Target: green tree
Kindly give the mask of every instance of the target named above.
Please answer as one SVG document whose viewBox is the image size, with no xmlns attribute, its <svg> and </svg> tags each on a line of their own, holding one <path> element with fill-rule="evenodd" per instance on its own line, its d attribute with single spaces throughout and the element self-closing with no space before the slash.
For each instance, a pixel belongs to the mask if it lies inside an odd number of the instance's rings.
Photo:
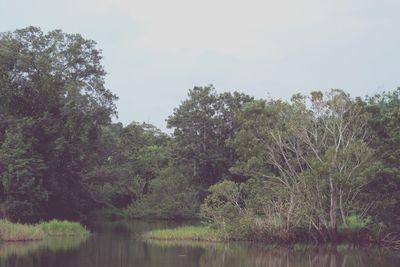
<svg viewBox="0 0 400 267">
<path fill-rule="evenodd" d="M 268 180 L 276 193 L 271 196 L 271 200 L 285 207 L 287 229 L 302 224 L 302 226 L 311 225 L 323 236 L 327 235 L 331 238 L 336 238 L 336 230 L 339 223 L 347 226 L 347 217 L 356 208 L 355 200 L 368 182 L 364 172 L 373 162 L 373 151 L 368 145 L 370 135 L 367 125 L 368 117 L 363 113 L 361 108 L 343 91 L 333 90 L 325 96 L 319 92 L 313 92 L 309 98 L 298 94 L 294 96 L 291 103 L 277 102 L 266 103 L 261 101 L 243 109 L 243 115 L 238 117 L 242 126 L 233 142 L 239 152 L 243 152 L 241 160 L 245 161 L 238 165 L 239 171 L 248 171 L 255 177 L 262 177 Z"/>
<path fill-rule="evenodd" d="M 26 135 L 32 125 L 32 121 L 28 120 L 23 120 L 18 123 L 12 128 L 8 129 L 5 134 L 5 139 L 0 148 L 0 175 L 2 190 L 1 194 L 3 202 L 2 206 L 3 216 L 11 219 L 15 221 L 36 221 L 46 214 L 48 193 L 42 185 L 45 171 L 47 168 L 42 159 L 32 149 L 31 138 Z"/>
<path fill-rule="evenodd" d="M 368 98 L 362 104 L 366 112 L 370 114 L 370 118 L 368 122 L 373 132 L 374 137 L 369 144 L 375 149 L 378 164 L 374 166 L 374 178 L 368 185 L 363 195 L 362 201 L 372 203 L 368 214 L 372 216 L 376 222 L 383 223 L 390 229 L 397 230 L 400 224 L 400 125 L 400 88 L 391 92 L 385 92 Z"/>
<path fill-rule="evenodd" d="M 100 63 L 101 57 L 101 52 L 95 48 L 96 42 L 85 39 L 78 34 L 67 34 L 57 30 L 45 34 L 38 28 L 31 27 L 23 29 L 0 34 L 0 104 L 0 142 L 4 142 L 8 129 L 12 126 L 14 121 L 25 120 L 32 120 L 35 126 L 28 137 L 35 141 L 31 144 L 32 154 L 38 156 L 46 166 L 43 174 L 42 185 L 48 193 L 47 217 L 79 218 L 84 210 L 90 207 L 93 202 L 88 185 L 85 180 L 85 176 L 98 160 L 97 151 L 101 150 L 99 139 L 101 127 L 110 123 L 111 116 L 115 114 L 115 107 L 113 102 L 116 98 L 104 85 L 105 72 Z"/>
<path fill-rule="evenodd" d="M 153 180 L 149 183 L 149 192 L 136 202 L 135 202 L 128 207 L 128 213 L 130 217 L 137 218 L 146 217 L 168 219 L 188 219 L 196 217 L 200 205 L 199 198 L 199 190 L 192 184 L 190 179 L 184 176 L 182 171 L 175 168 L 166 168 Z"/>
<path fill-rule="evenodd" d="M 94 192 L 97 192 L 96 197 L 99 201 L 108 206 L 120 208 L 125 208 L 133 202 L 137 201 L 145 194 L 149 193 L 150 182 L 158 176 L 168 165 L 168 161 L 167 145 L 170 139 L 157 128 L 150 124 L 133 122 L 125 127 L 121 125 L 113 125 L 103 128 L 103 134 L 104 152 L 103 161 L 89 174 L 92 187 Z"/>
<path fill-rule="evenodd" d="M 234 133 L 236 129 L 236 124 L 234 118 L 235 114 L 239 111 L 242 105 L 253 100 L 251 97 L 236 92 L 232 94 L 230 93 L 217 94 L 212 86 L 205 87 L 196 87 L 189 91 L 188 98 L 174 112 L 168 119 L 168 127 L 174 129 L 174 136 L 173 157 L 177 164 L 185 166 L 195 182 L 207 186 L 214 184 L 223 177 L 230 174 L 228 170 L 233 164 L 236 159 L 236 155 L 233 149 L 226 146 L 226 142 Z M 240 179 L 240 177 L 231 177 L 235 179 Z"/>
</svg>

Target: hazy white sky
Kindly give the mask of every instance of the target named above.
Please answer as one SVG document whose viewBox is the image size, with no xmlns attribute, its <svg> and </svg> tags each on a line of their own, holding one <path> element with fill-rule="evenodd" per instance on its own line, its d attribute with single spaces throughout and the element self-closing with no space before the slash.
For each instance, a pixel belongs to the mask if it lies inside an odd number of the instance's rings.
<svg viewBox="0 0 400 267">
<path fill-rule="evenodd" d="M 241 0 L 158 0 L 0 0 L 0 31 L 7 31 L 32 25 L 40 27 L 44 30 L 60 29 L 70 33 L 81 33 L 84 37 L 98 41 L 98 48 L 102 49 L 104 58 L 103 64 L 109 74 L 106 80 L 107 87 L 121 98 L 118 102 L 119 120 L 126 124 L 134 120 L 150 122 L 165 130 L 165 120 L 186 96 L 188 89 L 196 85 L 213 84 L 219 91 L 238 90 L 259 97 L 271 97 L 287 98 L 294 93 L 335 88 L 345 89 L 355 95 L 363 95 L 395 88 L 400 85 L 400 1 L 396 0 Z"/>
</svg>

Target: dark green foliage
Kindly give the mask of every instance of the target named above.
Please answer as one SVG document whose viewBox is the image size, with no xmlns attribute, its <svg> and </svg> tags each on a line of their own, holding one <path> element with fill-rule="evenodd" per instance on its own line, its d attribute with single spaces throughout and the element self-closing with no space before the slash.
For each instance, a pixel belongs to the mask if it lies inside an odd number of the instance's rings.
<svg viewBox="0 0 400 267">
<path fill-rule="evenodd" d="M 363 103 L 364 108 L 371 116 L 369 123 L 374 136 L 370 145 L 375 149 L 377 158 L 379 162 L 373 167 L 374 171 L 374 178 L 366 188 L 363 195 L 363 200 L 373 202 L 369 212 L 373 217 L 375 221 L 384 223 L 389 229 L 398 229 L 400 222 L 400 87 L 396 91 L 380 94 L 367 98 L 366 103 Z"/>
<path fill-rule="evenodd" d="M 57 30 L 45 34 L 38 28 L 30 27 L 25 29 L 0 34 L 0 108 L 1 112 L 0 123 L 0 140 L 3 151 L 1 180 L 3 185 L 9 180 L 17 181 L 23 179 L 21 183 L 31 188 L 29 194 L 23 191 L 24 187 L 19 186 L 15 189 L 19 199 L 8 199 L 4 204 L 19 212 L 8 212 L 7 216 L 15 220 L 36 220 L 43 217 L 53 217 L 77 219 L 85 209 L 92 205 L 84 175 L 96 161 L 100 127 L 110 122 L 110 116 L 116 111 L 113 101 L 117 98 L 104 87 L 105 72 L 100 64 L 101 56 L 93 41 L 86 40 L 79 35 L 70 35 Z M 14 164 L 16 159 L 26 161 L 17 168 Z M 8 137 L 16 131 L 22 132 L 14 137 Z M 11 157 L 5 150 L 12 150 Z M 37 210 L 40 205 L 41 212 Z"/>
<path fill-rule="evenodd" d="M 210 194 L 206 197 L 201 207 L 200 212 L 201 218 L 207 222 L 212 224 L 214 228 L 220 229 L 225 237 L 226 239 L 231 238 L 238 239 L 247 238 L 251 232 L 253 222 L 255 217 L 252 211 L 246 207 L 243 189 L 243 184 L 239 184 L 232 181 L 225 180 L 212 186 L 209 189 Z"/>
<path fill-rule="evenodd" d="M 97 164 L 99 165 L 88 174 L 88 178 L 97 193 L 97 199 L 109 206 L 120 208 L 125 208 L 131 203 L 140 199 L 144 194 L 149 193 L 150 182 L 158 176 L 160 172 L 168 166 L 168 159 L 167 150 L 168 136 L 153 126 L 145 123 L 141 124 L 134 122 L 125 127 L 118 125 L 111 125 L 103 129 L 102 140 L 104 144 L 104 161 Z"/>
<path fill-rule="evenodd" d="M 128 213 L 130 217 L 137 218 L 149 217 L 151 218 L 174 219 L 187 219 L 196 217 L 198 211 L 199 203 L 198 189 L 190 183 L 190 179 L 182 175 L 179 171 L 168 168 L 159 175 L 156 179 L 152 180 L 150 184 L 149 193 L 145 195 L 138 201 L 132 204 L 128 209 Z"/>
<path fill-rule="evenodd" d="M 33 138 L 29 136 L 33 126 L 33 121 L 26 119 L 15 123 L 14 127 L 8 129 L 5 133 L 5 137 L 0 149 L 0 164 L 2 188 L 3 210 L 4 215 L 15 221 L 34 221 L 39 219 L 44 216 L 47 206 L 48 195 L 47 191 L 43 186 L 43 176 L 47 168 L 44 162 L 36 152 L 32 149 L 32 142 L 28 140 Z"/>
<path fill-rule="evenodd" d="M 201 208 L 201 215 L 204 220 L 217 224 L 229 224 L 233 222 L 240 214 L 243 210 L 243 202 L 241 198 L 241 186 L 232 181 L 225 180 L 210 187 L 209 190 L 210 194 L 206 197 L 203 204 Z"/>
<path fill-rule="evenodd" d="M 237 127 L 234 117 L 240 109 L 242 105 L 253 100 L 253 98 L 249 96 L 235 92 L 234 94 L 229 93 L 217 94 L 212 86 L 205 87 L 196 87 L 188 92 L 188 99 L 183 102 L 180 107 L 174 110 L 174 114 L 167 119 L 168 127 L 174 129 L 174 138 L 173 155 L 177 164 L 186 167 L 193 178 L 200 184 L 207 186 L 214 184 L 227 175 L 232 176 L 228 171 L 233 165 L 237 157 L 234 150 L 226 146 L 226 141 L 232 137 Z M 232 179 L 241 179 L 237 176 L 233 176 Z"/>
<path fill-rule="evenodd" d="M 288 106 L 280 101 L 274 101 L 268 102 L 265 100 L 257 100 L 253 102 L 244 105 L 240 112 L 237 113 L 236 120 L 238 127 L 233 138 L 229 139 L 228 143 L 230 147 L 234 148 L 238 156 L 237 160 L 230 170 L 231 172 L 253 178 L 259 179 L 266 176 L 278 175 L 278 170 L 271 165 L 273 164 L 265 164 L 268 158 L 268 152 L 265 148 L 265 144 L 272 141 L 269 133 L 271 128 L 280 125 L 283 119 L 280 117 Z"/>
</svg>

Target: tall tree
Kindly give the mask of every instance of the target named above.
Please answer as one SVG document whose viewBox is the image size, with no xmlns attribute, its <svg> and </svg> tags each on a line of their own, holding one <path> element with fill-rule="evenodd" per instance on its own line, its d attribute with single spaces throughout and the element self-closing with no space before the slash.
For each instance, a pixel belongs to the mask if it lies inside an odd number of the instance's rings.
<svg viewBox="0 0 400 267">
<path fill-rule="evenodd" d="M 95 48 L 96 42 L 85 39 L 78 34 L 67 34 L 57 30 L 45 34 L 39 28 L 31 27 L 23 29 L 0 34 L 0 108 L 1 112 L 0 131 L 0 142 L 5 142 L 6 132 L 13 127 L 13 121 L 28 119 L 33 121 L 35 125 L 30 136 L 23 136 L 28 144 L 30 139 L 34 140 L 31 150 L 33 154 L 38 156 L 46 167 L 42 175 L 42 185 L 48 193 L 48 202 L 47 217 L 61 217 L 78 218 L 83 208 L 89 204 L 88 189 L 84 177 L 96 160 L 96 151 L 100 148 L 98 144 L 100 128 L 110 123 L 111 116 L 115 114 L 115 106 L 113 102 L 116 98 L 104 85 L 104 78 L 106 74 L 100 63 L 101 57 L 101 52 Z M 7 168 L 11 168 L 12 162 L 6 163 L 2 162 Z M 1 179 L 6 179 L 2 174 Z"/>
<path fill-rule="evenodd" d="M 376 172 L 373 179 L 366 189 L 363 201 L 373 201 L 369 214 L 373 216 L 374 220 L 385 224 L 385 226 L 391 229 L 397 229 L 400 224 L 400 124 L 400 88 L 397 89 L 391 92 L 386 92 L 369 97 L 362 103 L 366 113 L 370 113 L 370 118 L 368 122 L 373 132 L 374 137 L 371 141 L 371 146 L 376 150 L 376 157 L 379 162 L 376 166 Z"/>
<path fill-rule="evenodd" d="M 233 150 L 226 146 L 226 141 L 232 136 L 236 129 L 236 125 L 233 118 L 236 112 L 240 109 L 243 104 L 254 100 L 250 97 L 236 92 L 232 94 L 230 93 L 217 94 L 213 86 L 208 86 L 204 87 L 196 87 L 189 91 L 188 98 L 174 112 L 168 119 L 168 127 L 174 129 L 175 153 L 175 158 L 178 163 L 188 168 L 192 177 L 199 183 L 208 186 L 217 182 L 224 176 L 229 174 L 228 170 L 233 164 L 236 158 Z"/>
<path fill-rule="evenodd" d="M 319 92 L 313 92 L 310 97 L 295 95 L 290 104 L 278 101 L 267 104 L 264 101 L 250 107 L 254 111 L 244 108 L 245 115 L 239 116 L 242 126 L 237 135 L 235 143 L 239 151 L 254 151 L 243 155 L 245 170 L 269 180 L 276 187 L 279 194 L 272 196 L 286 207 L 286 220 L 288 228 L 296 226 L 299 221 L 313 226 L 322 236 L 327 235 L 331 238 L 335 238 L 337 225 L 341 224 L 347 226 L 346 219 L 354 209 L 354 201 L 366 184 L 368 176 L 363 175 L 364 170 L 371 164 L 373 151 L 368 146 L 370 135 L 367 125 L 367 118 L 360 107 L 343 91 L 333 90 L 325 96 Z M 259 114 L 252 119 L 250 114 Z"/>
</svg>

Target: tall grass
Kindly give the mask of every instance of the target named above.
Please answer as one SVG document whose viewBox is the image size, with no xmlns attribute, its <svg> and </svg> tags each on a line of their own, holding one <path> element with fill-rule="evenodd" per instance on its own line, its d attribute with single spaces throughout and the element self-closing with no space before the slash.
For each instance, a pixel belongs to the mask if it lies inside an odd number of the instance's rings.
<svg viewBox="0 0 400 267">
<path fill-rule="evenodd" d="M 0 220 L 0 239 L 4 241 L 19 241 L 38 240 L 42 239 L 46 237 L 46 235 L 42 229 L 36 225 L 35 225 L 12 223 L 6 220 Z"/>
<path fill-rule="evenodd" d="M 46 235 L 51 236 L 80 236 L 89 234 L 89 231 L 79 223 L 75 222 L 64 221 L 56 220 L 51 220 L 53 221 L 45 222 L 41 223 L 37 225 Z"/>
<path fill-rule="evenodd" d="M 183 226 L 185 227 L 180 227 L 173 229 L 161 229 L 153 230 L 143 234 L 143 238 L 147 239 L 166 240 L 190 240 L 205 241 L 209 241 L 216 242 L 221 241 L 224 239 L 222 234 L 217 231 L 209 226 Z"/>
<path fill-rule="evenodd" d="M 37 224 L 25 224 L 13 223 L 7 220 L 2 219 L 4 220 L 0 220 L 0 240 L 5 241 L 20 241 L 39 240 L 44 239 L 50 236 L 81 236 L 88 235 L 89 231 L 79 223 L 73 222 L 54 220 L 48 222 L 44 222 Z"/>
</svg>

